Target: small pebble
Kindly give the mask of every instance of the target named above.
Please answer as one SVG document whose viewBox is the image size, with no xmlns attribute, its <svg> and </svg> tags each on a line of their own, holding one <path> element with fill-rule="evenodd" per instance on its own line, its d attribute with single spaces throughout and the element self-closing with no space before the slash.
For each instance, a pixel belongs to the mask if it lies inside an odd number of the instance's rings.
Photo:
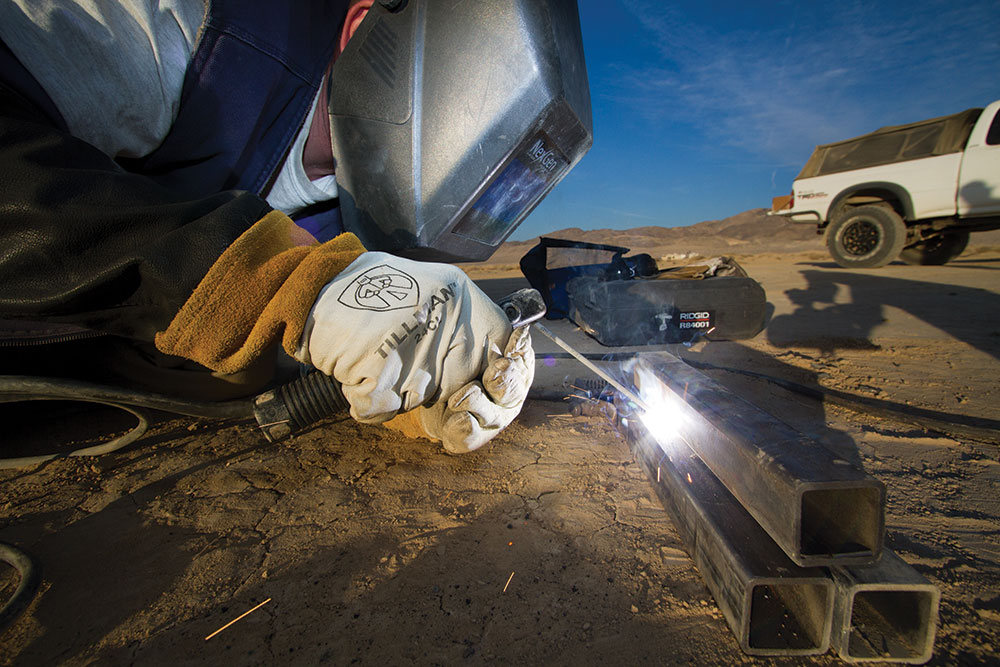
<svg viewBox="0 0 1000 667">
<path fill-rule="evenodd" d="M 630 610 L 633 614 L 636 613 L 638 613 L 639 609 L 635 605 L 631 605 Z"/>
</svg>

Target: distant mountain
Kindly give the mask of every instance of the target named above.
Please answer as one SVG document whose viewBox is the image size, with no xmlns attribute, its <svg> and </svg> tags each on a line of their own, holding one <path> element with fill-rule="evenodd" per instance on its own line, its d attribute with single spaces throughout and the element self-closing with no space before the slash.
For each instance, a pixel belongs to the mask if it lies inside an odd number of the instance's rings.
<svg viewBox="0 0 1000 667">
<path fill-rule="evenodd" d="M 785 218 L 766 216 L 767 208 L 749 210 L 721 220 L 706 221 L 684 227 L 664 227 L 648 226 L 624 230 L 567 228 L 549 233 L 544 236 L 596 243 L 604 243 L 628 247 L 633 252 L 648 252 L 656 258 L 667 254 L 695 253 L 703 255 L 726 254 L 746 254 L 766 252 L 796 252 L 813 249 L 824 250 L 821 237 L 817 235 L 815 225 L 788 222 Z M 537 238 L 527 241 L 505 242 L 489 261 L 500 264 L 517 263 L 524 254 L 539 242 Z"/>
</svg>

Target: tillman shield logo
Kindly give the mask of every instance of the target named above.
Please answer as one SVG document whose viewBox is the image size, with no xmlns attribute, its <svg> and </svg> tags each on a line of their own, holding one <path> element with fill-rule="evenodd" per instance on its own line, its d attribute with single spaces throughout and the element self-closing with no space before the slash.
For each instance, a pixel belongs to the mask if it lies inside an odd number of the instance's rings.
<svg viewBox="0 0 1000 667">
<path fill-rule="evenodd" d="M 369 269 L 354 279 L 347 287 L 337 300 L 351 309 L 378 311 L 385 311 L 416 308 L 419 301 L 419 287 L 416 281 L 407 273 L 384 264 Z"/>
</svg>

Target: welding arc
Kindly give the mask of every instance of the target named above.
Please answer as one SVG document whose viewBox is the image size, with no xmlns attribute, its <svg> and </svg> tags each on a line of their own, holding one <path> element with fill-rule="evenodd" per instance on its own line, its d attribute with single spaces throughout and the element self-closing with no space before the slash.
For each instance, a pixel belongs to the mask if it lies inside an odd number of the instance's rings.
<svg viewBox="0 0 1000 667">
<path fill-rule="evenodd" d="M 987 442 L 995 442 L 1000 434 L 1000 421 L 931 410 L 840 391 L 835 389 L 809 386 L 761 373 L 711 364 L 682 358 L 685 364 L 701 370 L 719 370 L 766 381 L 793 393 L 808 397 L 821 403 L 827 403 L 865 414 L 904 421 L 923 428 L 946 435 L 970 438 Z"/>
<path fill-rule="evenodd" d="M 570 354 L 577 360 L 600 377 L 606 381 L 645 412 L 651 412 L 649 406 L 643 401 L 631 390 L 626 387 L 615 379 L 608 373 L 586 358 L 586 357 L 560 338 L 539 322 L 534 322 L 533 327 L 542 333 Z"/>
<path fill-rule="evenodd" d="M 983 418 L 936 411 L 848 393 L 834 389 L 809 386 L 762 373 L 707 363 L 680 357 L 683 362 L 700 370 L 717 370 L 742 375 L 772 383 L 788 391 L 810 398 L 819 402 L 832 404 L 857 412 L 899 420 L 942 434 L 993 442 L 1000 436 L 1000 421 Z M 598 354 L 589 353 L 582 355 L 596 361 L 611 361 L 632 358 L 635 353 L 620 353 Z M 544 357 L 555 358 L 579 358 L 576 354 L 548 353 Z M 547 395 L 536 395 L 537 398 L 545 399 Z"/>
</svg>

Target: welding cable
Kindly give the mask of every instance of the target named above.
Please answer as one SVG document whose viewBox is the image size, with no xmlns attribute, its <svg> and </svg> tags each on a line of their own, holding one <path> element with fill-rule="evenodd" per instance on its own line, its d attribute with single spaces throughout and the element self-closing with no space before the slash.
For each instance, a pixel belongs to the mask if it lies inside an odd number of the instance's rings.
<svg viewBox="0 0 1000 667">
<path fill-rule="evenodd" d="M 127 406 L 99 401 L 84 401 L 124 410 L 137 418 L 137 425 L 123 435 L 101 444 L 64 452 L 21 457 L 0 458 L 0 469 L 13 469 L 33 466 L 56 458 L 84 456 L 96 456 L 116 451 L 134 442 L 143 436 L 148 429 L 149 423 L 147 418 L 142 412 Z"/>
<path fill-rule="evenodd" d="M 155 393 L 131 390 L 74 380 L 21 376 L 0 376 L 0 403 L 39 400 L 77 401 L 104 405 L 126 411 L 135 416 L 138 422 L 129 432 L 102 444 L 62 453 L 0 459 L 0 469 L 20 468 L 67 456 L 89 456 L 105 454 L 122 448 L 134 442 L 144 435 L 149 425 L 148 417 L 138 407 L 189 416 L 219 419 L 232 418 L 244 419 L 253 417 L 253 406 L 249 399 L 213 403 L 183 400 Z"/>
<path fill-rule="evenodd" d="M 216 418 L 249 418 L 254 415 L 249 399 L 220 402 L 202 402 L 180 399 L 152 392 L 139 391 L 74 380 L 24 376 L 0 376 L 0 403 L 29 400 L 73 400 L 111 404 L 116 406 L 127 405 L 195 417 Z"/>
<path fill-rule="evenodd" d="M 34 597 L 41 580 L 40 569 L 28 554 L 11 545 L 0 542 L 0 561 L 6 562 L 19 572 L 20 579 L 19 584 L 13 594 L 0 610 L 0 631 L 4 630 L 28 605 Z"/>
<path fill-rule="evenodd" d="M 717 370 L 742 375 L 771 383 L 793 393 L 807 397 L 822 403 L 831 404 L 856 412 L 909 423 L 948 436 L 954 436 L 994 443 L 1000 438 L 1000 421 L 926 409 L 845 392 L 836 389 L 805 385 L 762 373 L 711 364 L 682 358 L 685 363 L 698 370 Z"/>
</svg>

